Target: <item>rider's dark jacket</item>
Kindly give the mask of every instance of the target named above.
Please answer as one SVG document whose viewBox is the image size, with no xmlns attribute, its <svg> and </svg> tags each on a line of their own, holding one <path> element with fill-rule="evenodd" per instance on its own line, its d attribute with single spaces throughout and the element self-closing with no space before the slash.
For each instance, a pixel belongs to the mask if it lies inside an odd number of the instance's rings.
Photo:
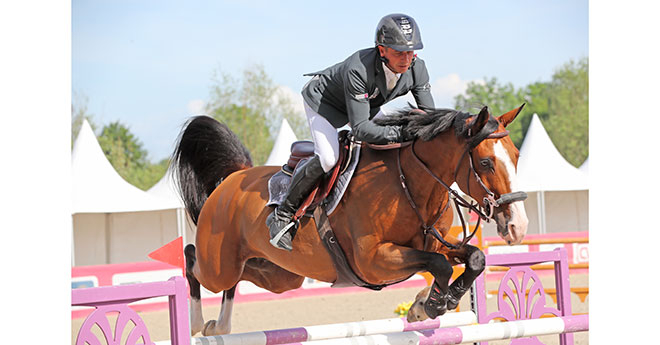
<svg viewBox="0 0 660 345">
<path fill-rule="evenodd" d="M 384 68 L 378 49 L 374 47 L 357 51 L 342 62 L 317 72 L 305 74 L 307 76 L 316 76 L 302 89 L 302 94 L 305 101 L 310 107 L 328 120 L 336 129 L 349 123 L 357 140 L 378 144 L 396 141 L 401 136 L 400 127 L 394 126 L 378 126 L 370 120 L 379 112 L 381 106 L 397 97 L 404 95 L 410 91 L 414 97 L 418 107 L 422 109 L 431 109 L 435 107 L 430 91 L 429 76 L 424 61 L 418 57 L 406 72 L 402 73 L 392 92 L 387 92 Z"/>
</svg>

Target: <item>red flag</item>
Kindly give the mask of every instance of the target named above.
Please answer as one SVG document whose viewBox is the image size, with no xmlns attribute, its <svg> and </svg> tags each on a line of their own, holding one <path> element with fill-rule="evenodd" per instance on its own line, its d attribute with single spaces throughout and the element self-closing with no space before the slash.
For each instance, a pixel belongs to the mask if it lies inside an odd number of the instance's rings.
<svg viewBox="0 0 660 345">
<path fill-rule="evenodd" d="M 184 278 L 185 276 L 185 264 L 183 252 L 183 240 L 181 236 L 168 243 L 152 252 L 148 254 L 148 257 L 157 261 L 163 262 L 181 268 Z"/>
</svg>

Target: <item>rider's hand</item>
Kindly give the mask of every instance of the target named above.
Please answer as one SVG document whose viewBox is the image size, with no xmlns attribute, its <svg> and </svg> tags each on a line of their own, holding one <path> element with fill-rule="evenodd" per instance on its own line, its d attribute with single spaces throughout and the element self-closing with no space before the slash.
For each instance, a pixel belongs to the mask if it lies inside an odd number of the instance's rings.
<svg viewBox="0 0 660 345">
<path fill-rule="evenodd" d="M 414 135 L 411 134 L 405 127 L 401 127 L 400 134 L 400 142 L 406 142 L 411 141 L 415 139 Z"/>
</svg>

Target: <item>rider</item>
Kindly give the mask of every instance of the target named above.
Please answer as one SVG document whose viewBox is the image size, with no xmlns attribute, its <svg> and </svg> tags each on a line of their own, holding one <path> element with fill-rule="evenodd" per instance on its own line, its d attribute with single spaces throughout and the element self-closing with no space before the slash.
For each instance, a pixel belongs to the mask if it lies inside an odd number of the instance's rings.
<svg viewBox="0 0 660 345">
<path fill-rule="evenodd" d="M 414 50 L 423 49 L 419 28 L 412 17 L 402 14 L 391 14 L 382 18 L 377 25 L 375 37 L 375 47 L 357 51 L 345 60 L 324 70 L 304 75 L 313 77 L 302 89 L 305 110 L 311 131 L 315 155 L 294 173 L 285 199 L 268 217 L 266 223 L 269 227 L 272 246 L 290 251 L 298 225 L 292 218 L 304 199 L 311 191 L 321 177 L 333 168 L 339 158 L 339 146 L 337 129 L 348 123 L 356 140 L 377 144 L 404 142 L 414 139 L 400 126 L 380 126 L 373 122 L 374 118 L 382 115 L 380 106 L 411 91 L 418 106 L 421 110 L 435 108 L 430 91 L 429 77 L 424 61 L 416 57 Z"/>
</svg>

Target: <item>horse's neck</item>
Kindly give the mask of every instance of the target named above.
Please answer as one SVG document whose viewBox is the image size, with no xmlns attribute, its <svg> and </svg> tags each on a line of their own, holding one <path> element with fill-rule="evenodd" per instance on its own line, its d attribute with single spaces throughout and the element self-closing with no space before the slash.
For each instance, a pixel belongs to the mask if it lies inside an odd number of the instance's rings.
<svg viewBox="0 0 660 345">
<path fill-rule="evenodd" d="M 451 141 L 445 140 L 443 144 L 419 141 L 401 151 L 401 168 L 411 195 L 414 201 L 419 209 L 422 216 L 428 220 L 437 214 L 438 210 L 448 201 L 448 191 L 446 187 L 435 179 L 422 165 L 423 163 L 429 169 L 448 187 L 455 181 L 454 170 L 459 158 L 458 152 L 461 150 L 457 145 L 455 148 Z M 415 158 L 414 153 L 419 159 Z"/>
<path fill-rule="evenodd" d="M 361 159 L 354 178 L 359 177 L 369 177 L 365 180 L 380 181 L 384 184 L 380 188 L 392 190 L 392 198 L 399 198 L 401 203 L 410 203 L 401 186 L 397 161 L 397 154 L 401 159 L 401 167 L 407 187 L 415 205 L 424 219 L 428 220 L 435 215 L 447 199 L 448 191 L 429 174 L 425 172 L 423 168 L 415 159 L 412 154 L 412 145 L 403 148 L 381 151 L 374 150 L 364 147 Z M 458 160 L 458 154 L 455 153 L 456 149 L 452 149 L 454 144 L 442 145 L 442 150 L 433 151 L 431 155 L 425 154 L 434 143 L 420 141 L 414 145 L 419 158 L 430 168 L 449 186 L 454 182 L 453 170 Z M 439 175 L 436 169 L 432 166 L 442 166 L 442 171 Z M 443 141 L 451 143 L 451 139 Z"/>
</svg>

